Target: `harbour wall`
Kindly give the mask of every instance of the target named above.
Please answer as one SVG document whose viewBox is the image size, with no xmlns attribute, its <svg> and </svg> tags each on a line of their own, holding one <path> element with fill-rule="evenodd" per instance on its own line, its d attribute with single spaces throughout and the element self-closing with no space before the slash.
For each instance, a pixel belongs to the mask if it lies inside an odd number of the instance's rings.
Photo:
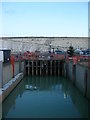
<svg viewBox="0 0 90 120">
<path fill-rule="evenodd" d="M 13 78 L 12 65 L 10 63 L 3 64 L 3 85 L 4 85 L 7 83 Z M 15 64 L 14 64 L 14 76 L 16 76 L 18 74 L 22 72 L 24 72 L 24 62 L 21 62 L 21 63 L 18 62 L 15 62 Z M 20 64 L 22 65 L 20 66 Z M 20 68 L 21 67 L 21 68 Z M 21 70 L 21 71 L 20 71 Z"/>
<path fill-rule="evenodd" d="M 20 62 L 15 62 L 14 67 L 15 65 L 14 70 L 14 79 L 13 76 L 12 67 L 11 63 L 7 63 L 3 64 L 3 68 L 2 70 L 3 76 L 2 74 L 3 78 L 2 76 L 2 82 L 0 79 L 0 101 L 3 101 L 10 93 L 22 79 L 24 77 L 25 69 L 24 71 L 25 66 L 24 68 L 24 62 L 18 61 Z"/>
<path fill-rule="evenodd" d="M 78 65 L 73 65 L 73 62 L 68 62 L 68 63 L 64 61 L 60 63 L 59 61 L 57 65 L 56 59 L 54 65 L 53 65 L 49 62 L 51 61 L 45 62 L 49 65 L 48 72 L 47 70 L 43 73 L 46 73 L 48 75 L 55 75 L 62 76 L 66 78 L 68 79 L 66 80 L 70 80 L 72 81 L 72 85 L 74 85 L 80 90 L 84 97 L 85 95 L 89 100 L 90 98 L 90 77 L 89 72 L 90 74 L 90 69 L 84 66 L 77 64 Z M 12 71 L 12 67 L 10 63 L 4 64 L 3 67 L 3 88 L 0 88 L 1 90 L 1 92 L 0 92 L 2 96 L 0 97 L 2 97 L 2 101 L 6 98 L 19 82 L 20 82 L 24 75 L 26 71 L 26 69 L 30 72 L 27 73 L 30 74 L 31 67 L 26 66 L 26 68 L 24 63 L 25 62 L 22 62 L 18 61 L 20 62 L 15 62 L 15 68 L 14 77 L 13 79 Z M 31 72 L 36 74 L 32 74 L 34 75 L 38 75 L 38 72 L 34 72 L 35 71 L 39 69 L 36 68 L 35 70 L 35 66 L 31 68 L 34 68 L 34 71 L 32 70 Z M 28 62 L 29 64 L 30 66 L 30 61 Z M 51 68 L 53 68 L 52 72 L 51 69 Z M 50 65 L 51 65 L 53 66 L 50 67 Z M 26 65 L 28 65 L 27 63 Z M 55 66 L 55 70 L 54 68 Z M 54 60 L 53 61 L 54 63 Z"/>
<path fill-rule="evenodd" d="M 2 101 L 4 101 L 4 100 L 11 92 L 18 84 L 23 78 L 24 76 L 24 62 L 22 62 L 18 61 L 20 62 L 15 62 L 15 69 L 14 76 L 16 77 L 12 78 L 13 76 L 12 71 L 12 67 L 10 63 L 7 63 L 2 65 L 1 61 L 0 63 L 0 73 L 2 73 L 2 76 L 0 76 L 0 119 L 2 119 Z"/>
<path fill-rule="evenodd" d="M 88 68 L 84 66 L 79 64 L 73 65 L 73 62 L 68 62 L 70 63 L 65 63 L 64 66 L 64 71 L 65 69 L 64 76 L 66 77 L 72 81 L 73 85 L 74 85 L 80 90 L 83 95 L 84 96 L 88 97 L 90 100 L 90 68 Z"/>
</svg>

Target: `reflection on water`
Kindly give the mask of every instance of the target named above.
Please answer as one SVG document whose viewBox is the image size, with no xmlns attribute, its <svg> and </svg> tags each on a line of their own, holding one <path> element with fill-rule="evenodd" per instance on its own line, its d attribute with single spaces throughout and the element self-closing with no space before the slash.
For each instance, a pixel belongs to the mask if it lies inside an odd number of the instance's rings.
<svg viewBox="0 0 90 120">
<path fill-rule="evenodd" d="M 48 76 L 50 77 L 36 76 L 28 76 L 24 78 L 7 98 L 3 103 L 3 117 L 8 118 L 75 118 L 80 118 L 84 117 L 84 118 L 88 117 L 89 103 L 86 98 L 84 98 L 81 94 L 70 82 L 70 81 L 60 77 L 54 77 Z"/>
</svg>

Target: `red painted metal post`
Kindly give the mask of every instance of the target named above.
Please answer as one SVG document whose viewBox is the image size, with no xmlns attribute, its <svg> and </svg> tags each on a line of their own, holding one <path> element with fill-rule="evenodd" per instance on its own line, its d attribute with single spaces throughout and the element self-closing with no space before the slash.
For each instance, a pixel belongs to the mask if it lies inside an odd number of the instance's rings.
<svg viewBox="0 0 90 120">
<path fill-rule="evenodd" d="M 15 65 L 14 67 L 15 60 L 14 55 L 11 55 L 10 61 L 12 66 L 12 75 L 14 79 L 14 69 Z"/>
</svg>

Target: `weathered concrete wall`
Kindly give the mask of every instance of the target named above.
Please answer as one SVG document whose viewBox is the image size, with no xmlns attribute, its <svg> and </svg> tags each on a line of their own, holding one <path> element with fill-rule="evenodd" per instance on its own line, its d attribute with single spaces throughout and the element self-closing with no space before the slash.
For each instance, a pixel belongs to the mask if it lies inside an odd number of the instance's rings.
<svg viewBox="0 0 90 120">
<path fill-rule="evenodd" d="M 49 48 L 50 43 L 52 48 L 54 47 L 55 48 L 59 47 L 57 48 L 61 49 L 67 49 L 71 44 L 75 47 L 73 48 L 79 48 L 77 47 L 85 49 L 89 48 L 88 47 L 88 38 L 86 37 L 15 37 L 17 38 L 13 37 L 11 37 L 6 38 L 2 38 L 2 48 L 5 48 L 10 49 L 14 52 L 23 52 L 28 50 L 31 51 L 39 50 L 42 51 L 47 51 Z M 1 37 L 0 39 L 1 41 Z"/>
<path fill-rule="evenodd" d="M 26 72 L 24 71 L 25 69 L 24 62 L 21 62 L 21 72 Z"/>
<path fill-rule="evenodd" d="M 73 80 L 73 73 L 72 75 L 73 68 L 73 64 L 74 63 L 70 62 L 68 64 L 68 76 L 71 81 Z"/>
<path fill-rule="evenodd" d="M 90 69 L 88 69 L 87 74 L 87 95 L 90 100 Z"/>
<path fill-rule="evenodd" d="M 65 71 L 64 76 L 66 77 L 70 80 L 71 80 L 74 85 L 80 90 L 83 95 L 88 97 L 90 100 L 90 69 L 86 67 L 79 64 L 78 63 L 75 67 L 73 64 L 73 62 L 66 63 L 65 61 L 64 70 Z"/>
<path fill-rule="evenodd" d="M 4 64 L 3 67 L 3 85 L 7 83 L 7 81 L 8 83 L 10 79 L 11 80 L 13 75 L 12 74 L 12 67 L 10 63 L 6 63 L 8 64 Z"/>
<path fill-rule="evenodd" d="M 21 62 L 21 69 L 20 69 L 22 73 L 25 69 L 24 62 Z"/>
<path fill-rule="evenodd" d="M 24 62 L 21 62 L 21 69 L 22 73 L 19 73 L 19 69 L 20 65 L 19 67 L 19 62 L 16 62 L 15 65 L 15 76 L 16 77 L 12 78 L 13 74 L 12 76 L 12 67 L 10 63 L 4 64 L 3 65 L 3 87 L 2 89 L 2 84 L 1 86 L 2 82 L 0 82 L 0 120 L 2 117 L 2 102 L 10 93 L 21 80 L 22 79 L 24 74 L 23 75 L 24 71 Z M 0 80 L 1 81 L 1 78 Z"/>
<path fill-rule="evenodd" d="M 66 77 L 66 63 L 64 63 L 64 72 L 63 76 Z"/>
<path fill-rule="evenodd" d="M 2 101 L 6 98 L 15 87 L 21 80 L 23 77 L 23 73 L 21 73 L 16 76 L 14 77 L 16 78 L 11 79 L 6 85 L 3 89 L 2 96 Z"/>
<path fill-rule="evenodd" d="M 2 99 L 0 97 L 0 120 L 2 119 L 2 100 L 1 102 Z"/>
<path fill-rule="evenodd" d="M 0 49 L 2 49 L 2 44 L 3 42 L 0 38 Z"/>
<path fill-rule="evenodd" d="M 76 85 L 84 95 L 85 91 L 85 73 L 86 67 L 82 66 L 78 64 L 77 66 L 76 64 L 76 82 L 75 83 Z"/>
<path fill-rule="evenodd" d="M 19 62 L 15 62 L 15 69 L 14 76 L 18 74 L 19 72 Z"/>
<path fill-rule="evenodd" d="M 3 70 L 3 65 L 1 60 L 0 63 L 0 89 L 2 86 L 2 80 L 3 74 L 2 76 Z"/>
<path fill-rule="evenodd" d="M 13 75 L 12 71 L 12 67 L 10 63 L 6 63 L 8 64 L 4 64 L 3 67 L 3 85 L 4 85 L 10 81 L 12 79 Z M 16 76 L 19 72 L 19 62 L 15 62 L 14 76 Z M 21 73 L 24 69 L 24 63 L 22 61 L 21 66 L 22 70 Z"/>
</svg>

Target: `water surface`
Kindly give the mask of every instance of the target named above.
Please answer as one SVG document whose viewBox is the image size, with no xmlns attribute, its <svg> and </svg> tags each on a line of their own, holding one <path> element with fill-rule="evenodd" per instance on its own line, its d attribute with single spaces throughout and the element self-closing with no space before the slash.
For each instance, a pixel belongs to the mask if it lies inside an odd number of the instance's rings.
<svg viewBox="0 0 90 120">
<path fill-rule="evenodd" d="M 47 77 L 43 76 L 26 76 L 11 93 L 3 103 L 3 118 L 87 118 L 88 116 L 88 100 L 84 97 L 82 95 L 76 87 L 72 85 L 72 83 L 68 80 L 64 78 L 60 77 L 52 76 Z"/>
</svg>

